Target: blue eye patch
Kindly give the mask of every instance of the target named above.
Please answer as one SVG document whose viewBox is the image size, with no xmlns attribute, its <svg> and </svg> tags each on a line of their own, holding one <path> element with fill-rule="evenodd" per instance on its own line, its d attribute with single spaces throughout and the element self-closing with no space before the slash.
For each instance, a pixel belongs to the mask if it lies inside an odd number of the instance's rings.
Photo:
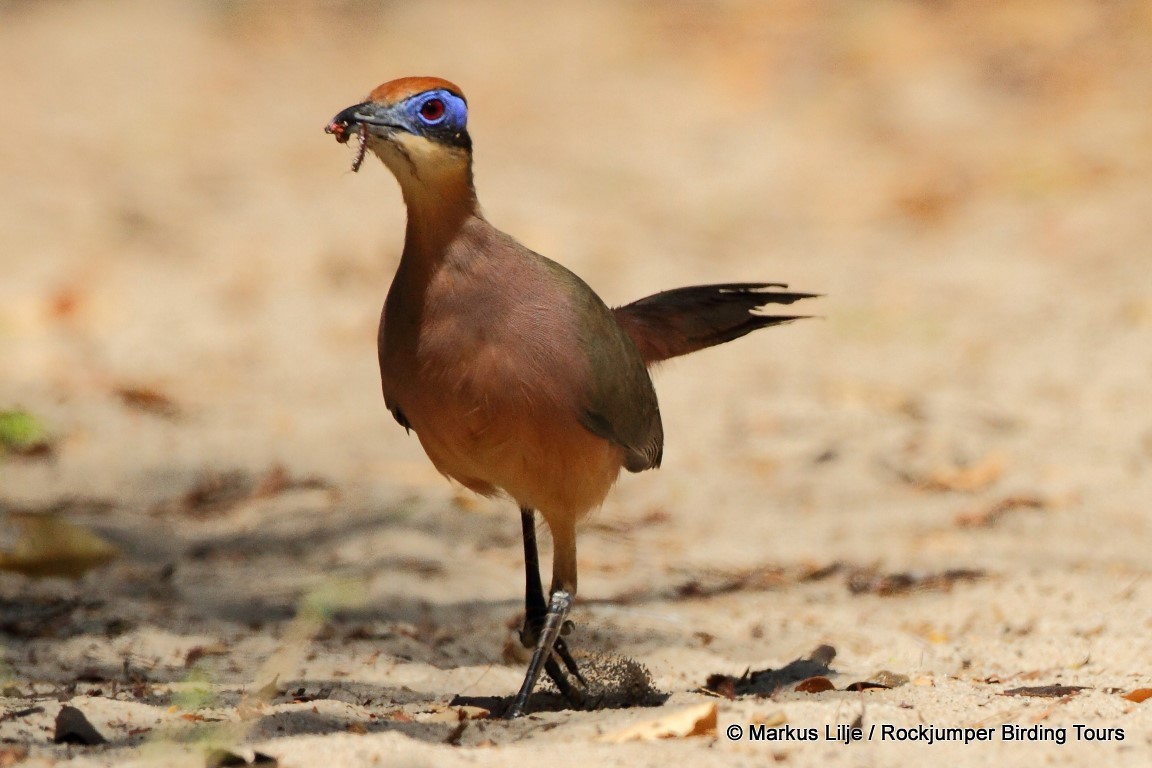
<svg viewBox="0 0 1152 768">
<path fill-rule="evenodd" d="M 415 134 L 424 136 L 431 140 L 471 150 L 471 141 L 466 131 L 467 117 L 467 106 L 465 101 L 455 94 L 443 89 L 437 89 L 420 94 L 408 100 L 404 106 L 409 125 Z"/>
</svg>

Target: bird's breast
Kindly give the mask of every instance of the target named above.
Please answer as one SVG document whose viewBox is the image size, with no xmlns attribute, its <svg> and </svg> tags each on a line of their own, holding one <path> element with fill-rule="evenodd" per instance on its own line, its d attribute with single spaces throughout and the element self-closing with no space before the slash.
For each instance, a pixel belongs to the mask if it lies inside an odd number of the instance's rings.
<svg viewBox="0 0 1152 768">
<path fill-rule="evenodd" d="M 522 503 L 540 508 L 550 505 L 586 509 L 599 502 L 615 478 L 621 462 L 618 450 L 580 424 L 580 392 L 588 377 L 588 362 L 580 347 L 576 325 L 560 296 L 543 302 L 538 294 L 509 296 L 505 285 L 489 281 L 477 292 L 477 278 L 460 283 L 458 275 L 449 274 L 442 280 L 433 282 L 416 303 L 411 292 L 391 292 L 383 314 L 380 335 L 380 362 L 385 398 L 400 409 L 438 470 L 481 494 L 504 490 Z"/>
</svg>

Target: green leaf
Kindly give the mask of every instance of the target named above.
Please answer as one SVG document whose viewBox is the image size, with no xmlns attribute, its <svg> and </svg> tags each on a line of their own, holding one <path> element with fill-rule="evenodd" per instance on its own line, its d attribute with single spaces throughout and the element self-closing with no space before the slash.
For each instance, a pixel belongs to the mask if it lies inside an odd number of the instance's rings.
<svg viewBox="0 0 1152 768">
<path fill-rule="evenodd" d="M 0 448 L 19 452 L 47 442 L 47 431 L 40 421 L 29 412 L 21 410 L 0 411 Z"/>
</svg>

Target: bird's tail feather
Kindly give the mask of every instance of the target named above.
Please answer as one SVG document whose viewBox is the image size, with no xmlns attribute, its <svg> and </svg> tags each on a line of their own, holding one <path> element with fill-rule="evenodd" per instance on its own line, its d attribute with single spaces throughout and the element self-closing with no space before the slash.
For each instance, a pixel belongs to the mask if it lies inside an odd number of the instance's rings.
<svg viewBox="0 0 1152 768">
<path fill-rule="evenodd" d="M 637 346 L 647 365 L 727 342 L 745 335 L 757 329 L 801 319 L 808 315 L 766 315 L 755 312 L 769 304 L 789 305 L 800 300 L 820 296 L 812 293 L 789 292 L 786 285 L 766 283 L 733 283 L 687 287 L 661 292 L 615 309 L 615 317 Z"/>
</svg>

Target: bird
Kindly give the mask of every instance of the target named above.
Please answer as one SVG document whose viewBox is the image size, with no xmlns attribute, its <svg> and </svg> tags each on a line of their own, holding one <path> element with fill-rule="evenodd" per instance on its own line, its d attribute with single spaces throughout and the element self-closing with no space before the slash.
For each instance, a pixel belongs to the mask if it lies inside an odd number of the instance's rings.
<svg viewBox="0 0 1152 768">
<path fill-rule="evenodd" d="M 573 705 L 583 704 L 587 684 L 565 641 L 572 627 L 568 618 L 577 590 L 577 523 L 600 506 L 623 470 L 635 473 L 660 467 L 664 442 L 661 414 L 650 371 L 655 364 L 807 316 L 763 314 L 767 304 L 788 305 L 820 294 L 788 291 L 782 283 L 724 283 L 667 290 L 612 310 L 584 280 L 558 263 L 536 253 L 489 223 L 480 209 L 474 183 L 468 102 L 459 86 L 439 77 L 404 77 L 377 86 L 365 100 L 340 111 L 324 128 L 342 144 L 357 136 L 354 172 L 370 150 L 397 179 L 407 212 L 404 248 L 380 316 L 378 358 L 385 406 L 403 429 L 414 433 L 437 471 L 481 495 L 510 497 L 520 509 L 525 565 L 525 617 L 519 640 L 533 651 L 522 685 L 503 714 L 510 719 L 523 716 L 542 670 Z M 554 541 L 550 591 L 543 591 L 536 540 L 536 513 L 540 514 Z"/>
</svg>

